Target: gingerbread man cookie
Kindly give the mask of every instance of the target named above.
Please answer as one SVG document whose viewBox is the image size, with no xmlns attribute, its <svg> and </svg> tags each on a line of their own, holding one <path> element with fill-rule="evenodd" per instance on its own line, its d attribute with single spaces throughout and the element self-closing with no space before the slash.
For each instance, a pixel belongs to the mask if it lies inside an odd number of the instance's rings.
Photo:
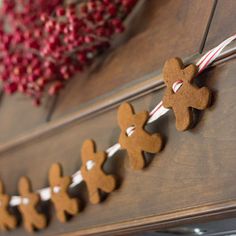
<svg viewBox="0 0 236 236">
<path fill-rule="evenodd" d="M 0 229 L 3 230 L 15 229 L 17 224 L 17 221 L 14 215 L 10 214 L 8 210 L 9 205 L 10 197 L 9 195 L 5 194 L 4 187 L 2 182 L 0 179 Z"/>
<path fill-rule="evenodd" d="M 27 177 L 21 177 L 19 181 L 18 187 L 21 198 L 21 202 L 19 206 L 19 209 L 22 215 L 25 229 L 30 232 L 33 232 L 35 228 L 36 229 L 42 229 L 46 227 L 46 219 L 45 215 L 42 214 L 37 211 L 36 208 L 40 200 L 40 196 L 36 193 L 33 193 L 30 181 Z"/>
<path fill-rule="evenodd" d="M 197 67 L 191 63 L 188 67 L 184 67 L 183 62 L 178 58 L 173 58 L 168 60 L 167 60 L 164 66 L 163 73 L 164 80 L 167 87 L 163 99 L 163 106 L 167 108 L 172 108 L 174 112 L 176 119 L 176 126 L 177 130 L 182 131 L 186 130 L 190 127 L 192 120 L 192 108 L 202 110 L 207 108 L 210 102 L 211 94 L 208 88 L 205 87 L 199 88 L 195 85 L 192 82 L 197 72 Z M 176 81 L 181 81 L 182 85 L 179 90 L 175 93 L 172 87 Z"/>
<path fill-rule="evenodd" d="M 98 204 L 101 200 L 100 193 L 99 195 L 99 190 L 101 190 L 107 193 L 111 192 L 115 189 L 116 185 L 115 177 L 111 175 L 107 175 L 103 170 L 103 166 L 107 158 L 106 153 L 104 152 L 96 152 L 96 148 L 95 143 L 93 140 L 87 140 L 83 143 L 82 150 L 82 162 L 81 173 L 86 184 L 88 189 L 90 202 L 94 204 Z"/>
<path fill-rule="evenodd" d="M 51 166 L 49 173 L 49 179 L 51 191 L 51 200 L 55 206 L 57 218 L 63 223 L 67 221 L 67 214 L 71 215 L 75 215 L 77 214 L 79 209 L 78 200 L 74 198 L 71 198 L 68 193 L 68 189 L 72 181 L 70 176 L 63 176 L 62 169 L 61 165 L 58 163 L 56 163 Z"/>
<path fill-rule="evenodd" d="M 149 134 L 144 128 L 146 124 L 149 117 L 148 112 L 143 112 L 135 114 L 133 107 L 128 103 L 123 103 L 118 110 L 118 122 L 121 129 L 121 133 L 119 138 L 119 142 L 122 148 L 127 150 L 129 156 L 129 160 L 132 168 L 137 170 L 142 169 L 145 165 L 144 152 L 152 153 L 156 153 L 160 151 L 162 146 L 162 137 L 158 134 Z M 133 127 L 134 129 L 133 133 L 129 137 L 126 130 L 130 127 Z"/>
</svg>

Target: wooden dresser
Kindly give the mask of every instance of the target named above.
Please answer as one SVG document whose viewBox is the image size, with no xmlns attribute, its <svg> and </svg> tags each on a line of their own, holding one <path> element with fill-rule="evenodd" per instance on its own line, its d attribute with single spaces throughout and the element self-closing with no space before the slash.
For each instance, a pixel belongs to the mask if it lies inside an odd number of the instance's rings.
<svg viewBox="0 0 236 236">
<path fill-rule="evenodd" d="M 6 192 L 12 195 L 17 194 L 17 181 L 23 175 L 27 175 L 32 181 L 34 190 L 48 185 L 47 175 L 50 165 L 55 162 L 59 162 L 63 165 L 65 174 L 72 175 L 81 165 L 80 152 L 83 141 L 87 138 L 93 138 L 101 151 L 117 142 L 120 130 L 117 124 L 117 107 L 124 101 L 130 101 L 134 106 L 136 111 L 150 110 L 162 99 L 164 88 L 161 71 L 166 59 L 177 56 L 182 58 L 187 62 L 195 62 L 205 52 L 235 33 L 235 18 L 236 0 L 143 0 L 127 22 L 128 28 L 127 32 L 115 42 L 117 46 L 102 57 L 85 73 L 72 80 L 61 94 L 55 98 L 47 97 L 40 108 L 34 108 L 28 99 L 19 95 L 10 96 L 1 95 L 0 110 L 0 175 L 6 186 Z M 142 171 L 130 170 L 125 151 L 119 151 L 106 166 L 106 170 L 118 176 L 120 187 L 115 191 L 100 205 L 91 205 L 88 200 L 85 184 L 80 184 L 71 194 L 80 198 L 84 207 L 77 217 L 72 218 L 68 223 L 62 224 L 58 222 L 52 209 L 50 211 L 51 219 L 47 228 L 35 234 L 48 236 L 57 235 L 69 236 L 86 235 L 174 235 L 181 234 L 190 235 L 226 235 L 236 231 L 236 189 L 235 185 L 236 175 L 236 110 L 235 106 L 236 76 L 236 61 L 235 57 L 236 43 L 226 49 L 223 57 L 212 67 L 202 74 L 199 79 L 213 91 L 213 104 L 209 109 L 199 114 L 199 121 L 196 127 L 186 132 L 178 132 L 175 128 L 175 119 L 171 111 L 148 128 L 154 132 L 160 132 L 165 140 L 165 146 L 162 152 L 151 158 L 151 163 Z M 1 235 L 18 236 L 27 235 L 22 226 L 18 229 Z M 202 230 L 199 234 L 196 229 Z"/>
</svg>

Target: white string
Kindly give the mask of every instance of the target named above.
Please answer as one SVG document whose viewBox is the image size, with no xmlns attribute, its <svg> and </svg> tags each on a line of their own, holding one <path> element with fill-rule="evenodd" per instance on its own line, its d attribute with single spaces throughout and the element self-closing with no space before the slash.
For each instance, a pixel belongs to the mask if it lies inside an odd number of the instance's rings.
<svg viewBox="0 0 236 236">
<path fill-rule="evenodd" d="M 196 64 L 198 67 L 198 74 L 202 72 L 204 70 L 216 59 L 220 56 L 223 49 L 229 44 L 236 39 L 236 34 L 235 34 L 224 41 L 216 47 L 212 49 L 205 54 L 200 59 Z M 161 100 L 154 108 L 149 114 L 150 116 L 147 122 L 148 124 L 154 122 L 169 111 L 169 109 L 168 109 L 163 106 L 163 102 Z M 72 175 L 72 184 L 69 186 L 72 188 L 79 184 L 83 181 L 83 178 L 80 170 L 78 171 Z M 36 191 L 38 192 L 40 196 L 42 201 L 46 201 L 50 199 L 51 197 L 51 189 L 49 187 Z M 109 158 L 111 158 L 115 153 L 121 149 L 121 144 L 117 143 L 112 146 L 106 150 L 107 156 Z M 12 196 L 10 201 L 10 205 L 12 206 L 16 206 L 20 204 L 21 204 L 22 200 L 20 196 Z M 177 81 L 173 86 L 174 93 L 175 92 L 177 92 L 180 88 L 182 84 L 182 82 L 181 81 Z M 127 132 L 128 136 L 130 136 L 134 131 L 134 127 L 128 127 Z M 93 167 L 94 163 L 90 162 L 89 164 L 88 162 L 87 168 L 90 169 Z M 61 190 L 59 189 L 55 189 L 57 190 L 53 192 L 58 192 Z"/>
</svg>

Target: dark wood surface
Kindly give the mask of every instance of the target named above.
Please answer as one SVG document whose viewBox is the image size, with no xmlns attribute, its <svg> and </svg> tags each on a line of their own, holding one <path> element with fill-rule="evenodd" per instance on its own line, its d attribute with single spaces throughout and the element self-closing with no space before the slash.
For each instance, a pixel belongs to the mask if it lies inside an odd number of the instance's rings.
<svg viewBox="0 0 236 236">
<path fill-rule="evenodd" d="M 234 19 L 235 14 L 234 10 L 236 7 L 236 1 L 234 0 L 218 0 L 216 6 L 212 20 L 211 24 L 210 25 L 209 32 L 207 35 L 206 43 L 204 49 L 205 51 L 208 50 L 217 45 L 228 37 L 233 36 L 236 32 L 236 28 L 234 25 L 235 21 Z"/>
<path fill-rule="evenodd" d="M 29 100 L 16 97 L 4 97 L 0 106 L 0 170 L 0 176 L 5 183 L 9 194 L 17 194 L 17 182 L 20 176 L 27 175 L 32 179 L 34 190 L 47 186 L 47 172 L 52 163 L 61 161 L 66 174 L 70 175 L 80 168 L 80 150 L 83 140 L 87 138 L 96 139 L 99 150 L 104 150 L 117 141 L 119 133 L 116 118 L 117 103 L 103 111 L 97 111 L 89 116 L 81 118 L 74 116 L 81 108 L 98 100 L 102 97 L 113 102 L 114 96 L 124 88 L 142 86 L 140 82 L 153 73 L 157 74 L 166 58 L 173 56 L 190 57 L 200 51 L 204 41 L 204 34 L 208 33 L 204 51 L 217 44 L 227 36 L 234 33 L 233 25 L 234 15 L 233 8 L 235 0 L 218 0 L 208 32 L 207 27 L 215 1 L 174 0 L 162 1 L 149 0 L 138 14 L 138 18 L 134 17 L 135 27 L 124 37 L 124 45 L 112 51 L 102 64 L 80 78 L 71 82 L 58 100 L 50 124 L 45 124 L 46 118 L 51 111 L 51 100 L 39 109 L 32 108 Z M 205 80 L 214 93 L 213 104 L 209 110 L 199 114 L 199 124 L 189 132 L 179 133 L 174 128 L 174 116 L 170 113 L 148 128 L 154 132 L 159 132 L 165 137 L 165 146 L 163 151 L 154 157 L 145 170 L 136 172 L 130 170 L 125 152 L 119 152 L 106 166 L 108 172 L 117 174 L 121 186 L 101 204 L 96 206 L 89 204 L 85 186 L 81 184 L 71 194 L 80 197 L 84 207 L 80 214 L 64 225 L 58 222 L 51 209 L 51 221 L 47 229 L 36 234 L 39 235 L 77 235 L 100 232 L 102 236 L 107 232 L 113 236 L 115 231 L 120 233 L 139 230 L 157 229 L 175 226 L 234 215 L 236 207 L 235 170 L 235 130 L 235 86 L 236 60 L 230 60 L 211 69 L 202 76 L 201 80 Z M 137 111 L 149 110 L 162 98 L 163 90 L 160 86 L 156 92 L 151 89 L 136 98 L 136 94 L 130 94 L 130 98 Z M 1 235 L 27 235 L 21 226 L 15 231 Z M 17 139 L 17 135 L 22 135 L 23 139 Z M 68 121 L 64 116 L 71 117 Z"/>
<path fill-rule="evenodd" d="M 173 116 L 171 112 L 150 127 L 151 131 L 160 132 L 165 138 L 166 144 L 164 150 L 153 158 L 149 166 L 143 171 L 137 172 L 130 170 L 124 152 L 120 152 L 107 164 L 107 171 L 118 174 L 120 181 L 121 187 L 109 196 L 104 203 L 94 206 L 88 203 L 86 191 L 84 185 L 79 186 L 74 194 L 80 197 L 85 206 L 82 212 L 68 223 L 63 225 L 58 222 L 53 214 L 51 223 L 46 230 L 37 235 L 57 235 L 72 232 L 68 235 L 75 235 L 81 232 L 91 232 L 118 229 L 124 227 L 137 227 L 148 222 L 157 228 L 161 227 L 161 222 L 165 221 L 166 226 L 180 224 L 181 220 L 185 220 L 199 214 L 209 215 L 216 211 L 221 212 L 236 208 L 236 191 L 234 187 L 235 177 L 235 155 L 236 151 L 235 140 L 236 127 L 235 126 L 234 93 L 236 85 L 235 75 L 236 61 L 232 60 L 211 70 L 202 77 L 214 92 L 214 102 L 210 109 L 201 114 L 199 123 L 195 128 L 187 132 L 176 132 Z M 112 109 L 85 121 L 75 121 L 52 132 L 48 132 L 23 144 L 1 152 L 0 167 L 1 178 L 7 183 L 7 191 L 11 194 L 17 194 L 16 187 L 17 181 L 21 175 L 27 175 L 31 178 L 35 189 L 40 188 L 47 185 L 47 171 L 51 164 L 57 161 L 61 162 L 65 170 L 65 174 L 72 174 L 80 167 L 80 150 L 83 140 L 91 137 L 95 139 L 100 150 L 104 150 L 110 145 L 114 144 L 118 137 L 119 133 L 116 120 L 116 109 Z M 132 102 L 137 111 L 150 110 L 156 102 L 162 98 L 163 89 L 149 94 Z M 24 230 L 20 229 L 6 235 L 25 235 Z"/>
<path fill-rule="evenodd" d="M 41 124 L 45 123 L 53 101 L 51 97 L 43 100 L 44 102 L 41 107 L 34 107 L 31 100 L 23 95 L 19 94 L 16 94 L 11 96 L 4 95 L 1 99 L 0 104 L 0 144 L 15 137 L 23 133 L 28 132 L 32 129 L 39 126 Z"/>
</svg>

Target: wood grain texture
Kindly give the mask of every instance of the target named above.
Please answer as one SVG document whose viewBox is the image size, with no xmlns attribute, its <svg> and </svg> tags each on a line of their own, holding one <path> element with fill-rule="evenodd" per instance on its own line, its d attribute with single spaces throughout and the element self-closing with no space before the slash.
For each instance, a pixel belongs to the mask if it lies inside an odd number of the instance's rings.
<svg viewBox="0 0 236 236">
<path fill-rule="evenodd" d="M 205 45 L 204 50 L 205 51 L 210 49 L 215 46 L 216 46 L 228 37 L 232 36 L 235 32 L 235 15 L 236 1 L 234 0 L 218 0 L 217 3 L 213 18 L 210 26 Z"/>
<path fill-rule="evenodd" d="M 113 93 L 114 89 L 125 86 L 135 80 L 139 80 L 144 76 L 162 67 L 165 60 L 171 57 L 176 56 L 185 57 L 198 52 L 213 5 L 214 0 L 201 0 L 197 1 L 193 0 L 149 0 L 144 2 L 140 8 L 129 22 L 127 33 L 124 35 L 123 44 L 118 48 L 110 52 L 108 56 L 87 73 L 76 76 L 74 80 L 70 82 L 59 98 L 55 111 L 52 117 L 54 119 L 77 110 L 80 105 L 97 97 L 109 93 Z"/>
<path fill-rule="evenodd" d="M 206 79 L 208 87 L 213 90 L 214 102 L 210 109 L 198 115 L 199 123 L 194 129 L 184 133 L 176 131 L 173 114 L 169 113 L 154 124 L 148 127 L 149 131 L 161 133 L 165 138 L 165 145 L 164 150 L 153 158 L 149 156 L 150 165 L 142 171 L 134 172 L 128 167 L 127 156 L 122 152 L 117 153 L 105 166 L 107 172 L 118 175 L 121 187 L 110 195 L 104 203 L 95 206 L 90 204 L 83 183 L 71 192 L 73 196 L 78 196 L 84 204 L 83 212 L 63 226 L 56 219 L 55 214 L 51 212 L 51 221 L 48 228 L 38 233 L 38 235 L 80 235 L 99 232 L 103 235 L 108 231 L 124 232 L 149 227 L 157 229 L 198 221 L 207 216 L 212 219 L 217 215 L 225 216 L 236 210 L 236 190 L 233 186 L 235 182 L 235 155 L 236 151 L 235 140 L 236 134 L 234 100 L 236 84 L 235 76 L 236 70 L 236 59 L 212 69 L 203 75 L 201 81 Z M 29 176 L 35 188 L 40 188 L 47 185 L 47 173 L 51 164 L 55 162 L 61 162 L 66 175 L 71 175 L 81 166 L 80 151 L 84 140 L 91 137 L 96 140 L 100 150 L 104 150 L 117 141 L 120 132 L 117 123 L 117 109 L 112 109 L 83 121 L 75 121 L 53 131 L 41 135 L 25 143 L 0 153 L 0 169 L 1 177 L 6 185 L 9 194 L 17 194 L 16 187 L 18 178 L 22 175 Z M 153 93 L 148 94 L 132 102 L 137 112 L 152 108 L 162 97 L 164 91 L 160 90 Z M 25 235 L 24 229 L 20 228 L 7 235 Z"/>
<path fill-rule="evenodd" d="M 22 133 L 29 132 L 33 128 L 38 126 L 46 121 L 46 118 L 51 106 L 51 99 L 44 99 L 44 104 L 40 107 L 37 108 L 33 106 L 31 99 L 23 95 L 19 94 L 17 94 L 10 96 L 5 95 L 1 98 L 0 105 L 0 143 L 6 142 L 13 138 L 14 138 Z"/>
</svg>

